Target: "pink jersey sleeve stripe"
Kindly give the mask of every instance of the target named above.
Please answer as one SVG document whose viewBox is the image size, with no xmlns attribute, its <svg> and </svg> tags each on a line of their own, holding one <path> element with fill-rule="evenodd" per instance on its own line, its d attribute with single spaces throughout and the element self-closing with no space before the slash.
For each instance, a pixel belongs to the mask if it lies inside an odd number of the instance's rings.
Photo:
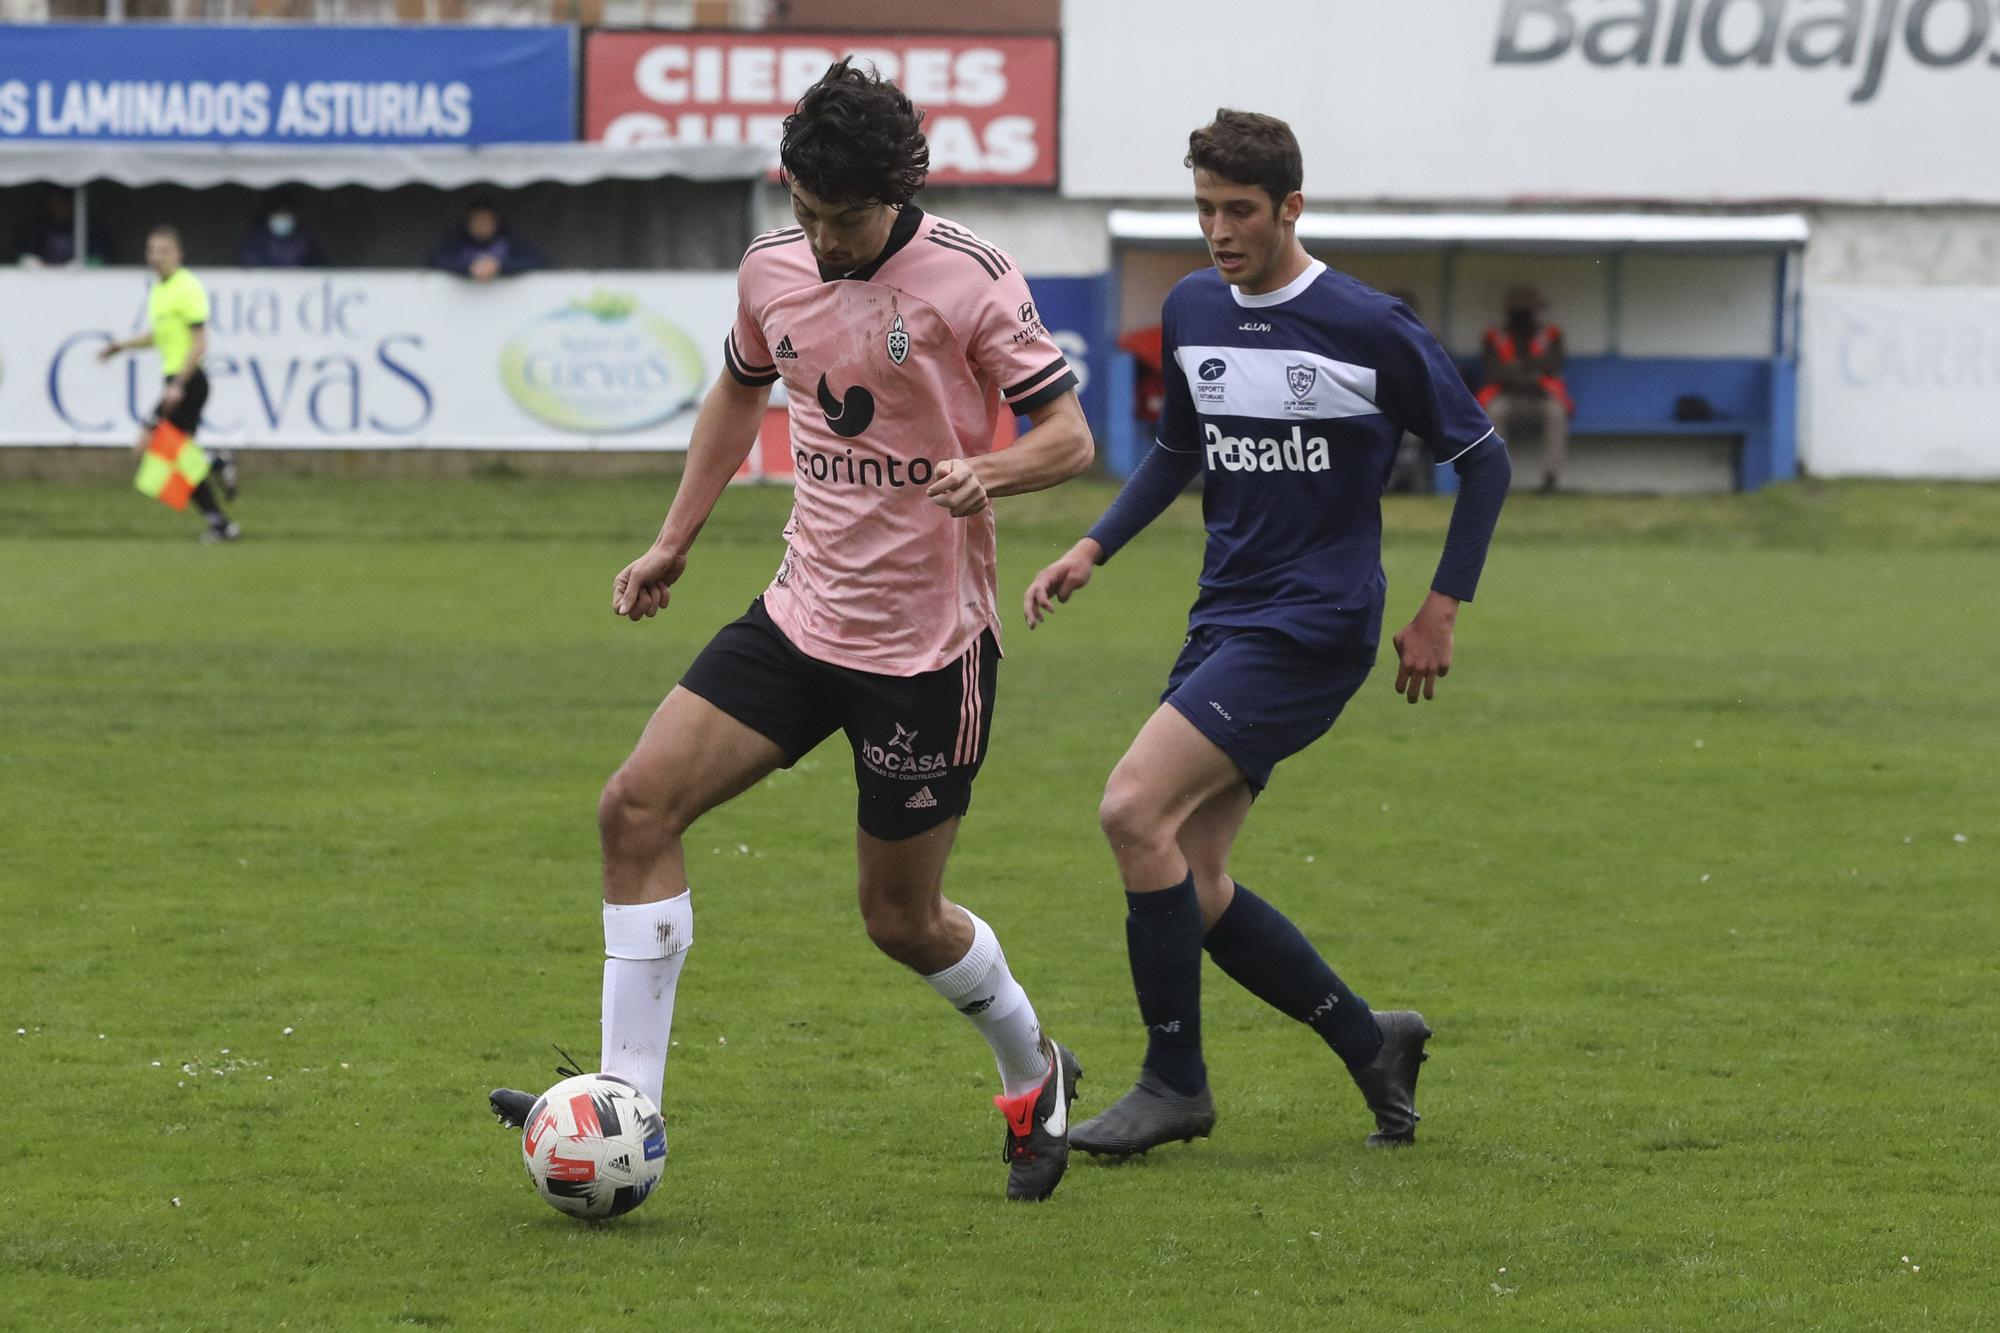
<svg viewBox="0 0 2000 1333">
<path fill-rule="evenodd" d="M 748 364 L 737 349 L 733 330 L 725 339 L 724 349 L 726 365 L 733 377 L 746 386 L 759 387 L 775 383 L 779 377 L 775 364 L 760 367 Z"/>
<path fill-rule="evenodd" d="M 1003 396 L 1009 408 L 1016 413 L 1024 413 L 1040 407 L 1078 387 L 1077 377 L 1068 366 L 1065 358 L 1059 355 L 1049 365 L 1005 392 Z"/>
<path fill-rule="evenodd" d="M 1028 393 L 1038 385 L 1046 381 L 1049 376 L 1067 368 L 1066 357 L 1059 351 L 1051 360 L 1029 375 L 1004 389 L 1002 395 L 1010 401 Z"/>
</svg>

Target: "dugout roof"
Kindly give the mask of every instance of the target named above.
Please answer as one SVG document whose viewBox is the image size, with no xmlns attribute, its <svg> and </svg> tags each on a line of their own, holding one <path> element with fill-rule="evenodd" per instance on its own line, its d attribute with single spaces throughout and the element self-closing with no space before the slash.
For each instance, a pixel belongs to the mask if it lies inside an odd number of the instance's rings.
<svg viewBox="0 0 2000 1333">
<path fill-rule="evenodd" d="M 288 184 L 320 189 L 353 186 L 381 190 L 419 184 L 449 190 L 473 185 L 510 189 L 541 182 L 577 185 L 604 180 L 653 180 L 672 177 L 698 181 L 753 180 L 775 167 L 775 152 L 760 146 L 717 144 L 617 147 L 589 144 L 409 147 L 295 148 L 118 143 L 110 144 L 10 145 L 0 156 L 0 186 L 44 183 L 73 188 L 104 180 L 131 187 L 171 185 L 194 189 L 234 184 L 260 190 Z"/>
<path fill-rule="evenodd" d="M 1308 211 L 1300 220 L 1297 233 L 1303 242 L 1353 248 L 1422 249 L 1475 247 L 1484 250 L 1623 250 L 1658 247 L 1711 252 L 1798 249 L 1810 239 L 1809 222 L 1800 214 L 1694 216 L 1629 213 L 1351 213 Z M 1184 208 L 1172 211 L 1115 209 L 1108 214 L 1111 237 L 1124 243 L 1181 246 L 1202 244 L 1197 216 Z"/>
</svg>

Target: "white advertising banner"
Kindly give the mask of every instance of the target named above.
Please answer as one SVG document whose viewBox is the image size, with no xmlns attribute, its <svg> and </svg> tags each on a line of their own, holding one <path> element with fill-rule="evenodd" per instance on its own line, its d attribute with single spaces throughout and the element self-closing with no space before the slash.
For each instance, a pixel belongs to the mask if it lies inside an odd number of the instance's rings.
<svg viewBox="0 0 2000 1333">
<path fill-rule="evenodd" d="M 1813 475 L 2000 479 L 2000 288 L 1848 287 L 1814 286 L 1805 300 L 1802 371 L 1806 384 L 1800 460 Z"/>
<path fill-rule="evenodd" d="M 355 270 L 284 271 L 198 269 L 211 301 L 207 369 L 212 388 L 200 437 L 207 444 L 301 448 L 659 449 L 686 447 L 701 395 L 721 370 L 720 348 L 736 311 L 733 273 L 550 273 L 480 284 L 446 274 Z M 146 351 L 102 365 L 95 355 L 107 339 L 143 329 L 149 273 L 122 269 L 75 272 L 0 269 L 0 445 L 129 445 L 160 393 L 157 357 Z"/>
<path fill-rule="evenodd" d="M 1284 117 L 1301 138 L 1308 200 L 1523 200 L 2000 202 L 2000 155 L 1989 147 L 2000 107 L 2000 10 L 1993 0 L 1409 0 L 1363 3 L 1316 0 L 1147 0 L 1141 22 L 1129 0 L 1067 0 L 1064 12 L 1062 191 L 1078 198 L 1185 198 L 1187 136 L 1222 104 Z"/>
</svg>

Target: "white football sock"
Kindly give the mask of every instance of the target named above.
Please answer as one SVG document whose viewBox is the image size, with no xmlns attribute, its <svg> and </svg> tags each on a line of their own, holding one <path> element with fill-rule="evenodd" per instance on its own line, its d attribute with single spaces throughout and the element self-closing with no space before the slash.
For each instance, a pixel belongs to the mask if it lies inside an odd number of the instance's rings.
<svg viewBox="0 0 2000 1333">
<path fill-rule="evenodd" d="M 693 938 L 690 891 L 674 898 L 646 904 L 603 904 L 603 918 L 606 958 L 603 975 L 600 1070 L 630 1081 L 660 1106 L 678 978 Z"/>
<path fill-rule="evenodd" d="M 974 929 L 973 944 L 965 957 L 949 968 L 924 978 L 938 993 L 972 1021 L 992 1048 L 1006 1095 L 1016 1096 L 1040 1086 L 1050 1072 L 1050 1061 L 1042 1046 L 1040 1025 L 1028 996 L 1011 974 L 996 936 L 986 922 L 962 908 Z"/>
</svg>

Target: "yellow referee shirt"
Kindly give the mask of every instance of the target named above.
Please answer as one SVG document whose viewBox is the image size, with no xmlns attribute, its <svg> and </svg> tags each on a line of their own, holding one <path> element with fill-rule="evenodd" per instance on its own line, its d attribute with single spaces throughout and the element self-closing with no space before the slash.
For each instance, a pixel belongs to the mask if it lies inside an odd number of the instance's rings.
<svg viewBox="0 0 2000 1333">
<path fill-rule="evenodd" d="M 208 297 L 199 280 L 184 266 L 152 285 L 148 303 L 148 320 L 164 374 L 170 376 L 180 373 L 185 364 L 192 342 L 192 328 L 207 323 L 210 312 Z"/>
</svg>

